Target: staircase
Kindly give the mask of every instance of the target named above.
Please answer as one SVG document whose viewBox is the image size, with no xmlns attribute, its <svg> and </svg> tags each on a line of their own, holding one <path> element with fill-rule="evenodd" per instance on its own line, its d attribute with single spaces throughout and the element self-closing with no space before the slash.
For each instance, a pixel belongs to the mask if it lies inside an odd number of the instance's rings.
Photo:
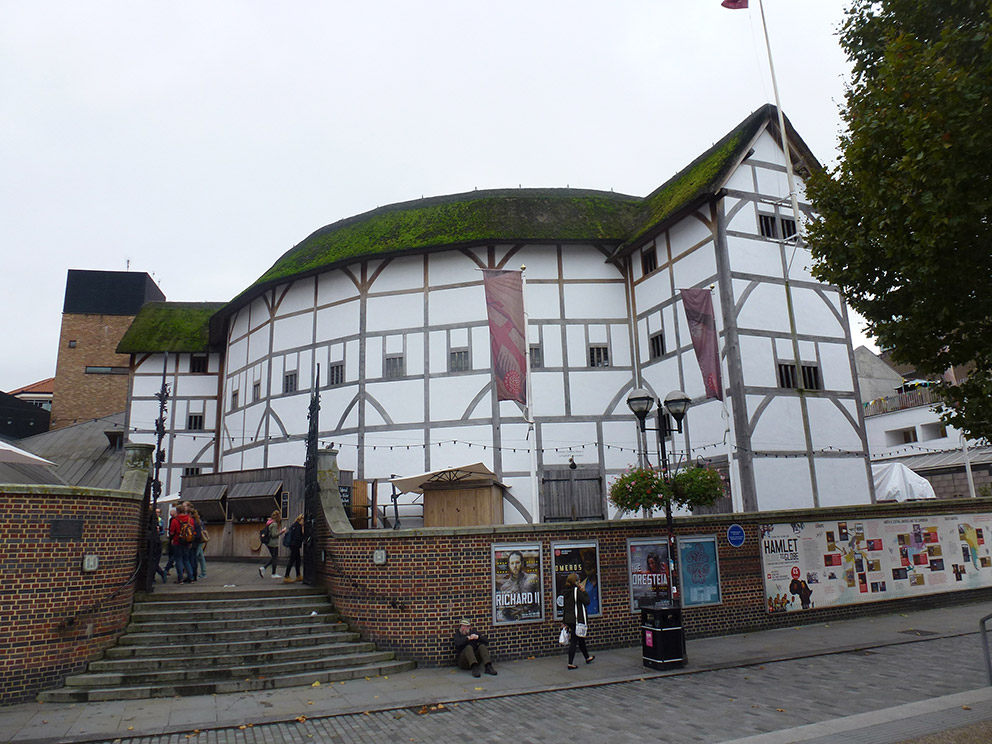
<svg viewBox="0 0 992 744">
<path fill-rule="evenodd" d="M 63 688 L 41 692 L 40 702 L 79 702 L 227 693 L 323 683 L 395 673 L 415 668 L 413 662 L 396 660 L 392 652 L 378 652 L 372 642 L 364 642 L 341 621 L 323 591 L 298 584 L 276 590 L 150 595 L 136 602 L 129 625 L 114 647 L 107 650 L 101 660 L 91 662 L 86 673 L 68 677 Z"/>
</svg>

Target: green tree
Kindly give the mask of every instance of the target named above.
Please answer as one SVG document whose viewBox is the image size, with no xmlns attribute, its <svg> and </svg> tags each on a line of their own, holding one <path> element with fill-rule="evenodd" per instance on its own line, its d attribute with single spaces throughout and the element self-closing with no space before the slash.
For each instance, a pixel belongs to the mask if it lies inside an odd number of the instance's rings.
<svg viewBox="0 0 992 744">
<path fill-rule="evenodd" d="M 818 217 L 810 226 L 808 240 L 815 260 L 814 275 L 841 288 L 851 306 L 868 320 L 868 333 L 898 361 L 913 364 L 924 375 L 940 374 L 951 366 L 973 362 L 976 368 L 964 385 L 943 388 L 944 420 L 977 438 L 992 438 L 992 138 L 992 3 L 986 0 L 853 0 L 840 33 L 841 43 L 854 67 L 842 114 L 847 129 L 840 137 L 841 161 L 833 171 L 812 174 L 807 190 Z"/>
</svg>

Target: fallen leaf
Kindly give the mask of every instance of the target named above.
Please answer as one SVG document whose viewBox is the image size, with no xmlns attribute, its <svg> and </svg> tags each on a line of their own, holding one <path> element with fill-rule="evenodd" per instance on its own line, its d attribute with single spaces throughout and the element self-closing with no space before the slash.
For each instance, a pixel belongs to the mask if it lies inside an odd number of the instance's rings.
<svg viewBox="0 0 992 744">
<path fill-rule="evenodd" d="M 776 708 L 776 711 L 779 712 L 785 712 L 785 709 L 780 708 Z"/>
<path fill-rule="evenodd" d="M 388 675 L 384 675 L 383 678 L 384 680 L 388 680 L 389 679 Z"/>
<path fill-rule="evenodd" d="M 474 690 L 477 691 L 482 691 L 485 689 L 482 687 L 475 687 Z"/>
<path fill-rule="evenodd" d="M 443 703 L 439 703 L 437 706 L 437 709 L 441 710 L 445 709 L 445 707 Z"/>
<path fill-rule="evenodd" d="M 301 723 L 306 721 L 307 719 L 305 715 L 301 715 L 296 717 L 296 721 Z"/>
<path fill-rule="evenodd" d="M 307 701 L 308 706 L 309 705 L 313 705 L 314 704 L 313 701 Z"/>
<path fill-rule="evenodd" d="M 973 709 L 969 706 L 966 705 L 962 706 L 962 710 L 971 710 Z"/>
<path fill-rule="evenodd" d="M 368 716 L 370 715 L 370 713 L 369 711 L 365 711 L 364 710 L 363 715 Z"/>
<path fill-rule="evenodd" d="M 379 699 L 379 697 L 380 696 L 376 695 L 375 694 L 374 699 Z"/>
<path fill-rule="evenodd" d="M 322 684 L 318 681 L 316 681 L 310 686 L 314 687 L 318 687 Z"/>
<path fill-rule="evenodd" d="M 240 727 L 239 725 L 239 730 L 245 730 L 247 727 L 245 725 L 241 725 Z"/>
</svg>

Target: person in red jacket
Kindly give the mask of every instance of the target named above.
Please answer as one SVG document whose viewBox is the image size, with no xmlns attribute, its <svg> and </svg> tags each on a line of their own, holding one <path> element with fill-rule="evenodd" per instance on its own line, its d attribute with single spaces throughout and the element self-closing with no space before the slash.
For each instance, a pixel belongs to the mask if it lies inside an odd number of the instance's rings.
<svg viewBox="0 0 992 744">
<path fill-rule="evenodd" d="M 195 534 L 195 524 L 193 518 L 189 515 L 185 504 L 180 504 L 176 506 L 177 513 L 175 519 L 170 522 L 170 540 L 176 560 L 177 578 L 177 583 L 191 583 L 196 581 L 192 563 L 192 547 Z"/>
</svg>

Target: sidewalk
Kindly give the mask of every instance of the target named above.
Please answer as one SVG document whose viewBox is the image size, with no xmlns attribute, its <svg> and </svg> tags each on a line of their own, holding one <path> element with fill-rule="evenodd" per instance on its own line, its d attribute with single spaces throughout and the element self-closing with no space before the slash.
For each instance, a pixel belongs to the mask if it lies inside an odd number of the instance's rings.
<svg viewBox="0 0 992 744">
<path fill-rule="evenodd" d="M 980 618 L 992 612 L 992 601 L 972 604 L 690 641 L 686 668 L 661 673 L 643 667 L 639 648 L 595 650 L 596 662 L 567 673 L 563 656 L 505 662 L 496 664 L 500 676 L 476 678 L 459 669 L 420 669 L 398 675 L 307 687 L 221 695 L 79 704 L 48 704 L 30 703 L 0 708 L 0 742 L 81 742 L 108 738 L 156 735 L 231 726 L 394 709 L 605 684 L 802 658 L 978 632 Z M 833 732 L 912 718 L 918 708 L 922 715 L 962 708 L 960 695 L 915 703 L 913 710 L 886 709 L 849 722 L 844 719 L 813 725 L 778 741 L 813 740 Z M 992 687 L 963 694 L 974 707 L 992 711 Z"/>
</svg>

